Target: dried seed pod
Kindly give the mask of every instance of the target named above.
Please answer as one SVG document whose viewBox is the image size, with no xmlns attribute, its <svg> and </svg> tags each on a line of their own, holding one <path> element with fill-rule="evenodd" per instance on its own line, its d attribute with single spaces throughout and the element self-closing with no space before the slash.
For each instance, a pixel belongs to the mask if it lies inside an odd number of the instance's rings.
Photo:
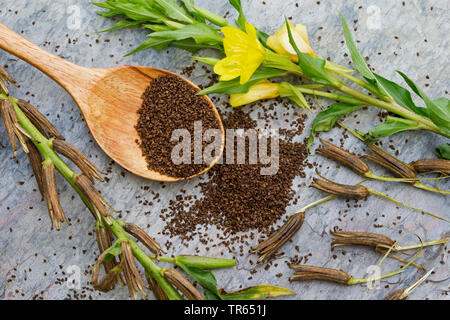
<svg viewBox="0 0 450 320">
<path fill-rule="evenodd" d="M 97 243 L 101 254 L 102 253 L 106 251 L 106 250 L 112 246 L 114 240 L 114 236 L 111 230 L 105 228 L 101 225 L 99 225 L 96 229 L 96 235 Z M 115 257 L 110 261 L 103 262 L 103 265 L 106 273 L 108 274 L 113 268 L 117 266 L 117 261 Z"/>
<path fill-rule="evenodd" d="M 83 193 L 89 200 L 94 207 L 97 219 L 101 222 L 101 217 L 103 217 L 108 224 L 111 225 L 111 219 L 110 221 L 108 210 L 107 212 L 106 202 L 95 187 L 89 178 L 82 174 L 76 176 L 74 180 L 75 186 L 80 189 Z"/>
<path fill-rule="evenodd" d="M 361 155 L 362 157 L 370 160 L 382 166 L 393 173 L 395 175 L 401 178 L 408 179 L 408 178 L 415 179 L 417 178 L 415 173 L 409 166 L 382 149 L 372 144 L 366 143 L 374 156 L 365 155 Z M 412 181 L 413 182 L 409 182 L 413 184 L 416 182 Z"/>
<path fill-rule="evenodd" d="M 260 243 L 255 247 L 250 250 L 251 253 L 258 253 L 260 256 L 257 262 L 260 262 L 274 255 L 301 227 L 304 221 L 304 212 L 299 212 L 289 217 L 288 221 L 278 230 L 274 233 L 267 239 Z"/>
<path fill-rule="evenodd" d="M 327 193 L 336 195 L 342 197 L 347 198 L 358 199 L 362 199 L 370 195 L 370 190 L 364 186 L 358 185 L 345 185 L 336 183 L 331 181 L 327 179 L 323 179 L 313 178 L 313 182 L 310 186 Z"/>
<path fill-rule="evenodd" d="M 166 294 L 157 281 L 147 274 L 146 273 L 146 277 L 149 287 L 149 289 L 153 292 L 156 299 L 157 300 L 169 300 L 168 296 Z"/>
<path fill-rule="evenodd" d="M 17 99 L 17 105 L 27 117 L 38 129 L 42 134 L 48 138 L 46 131 L 50 134 L 51 137 L 54 137 L 59 139 L 64 140 L 64 138 L 59 132 L 45 116 L 40 113 L 37 109 L 25 100 Z"/>
<path fill-rule="evenodd" d="M 163 269 L 163 275 L 167 280 L 170 283 L 182 293 L 189 300 L 204 300 L 204 298 L 198 290 L 182 275 L 178 272 L 172 269 Z"/>
<path fill-rule="evenodd" d="M 55 224 L 56 230 L 60 230 L 60 223 L 66 221 L 68 225 L 70 225 L 65 216 L 64 212 L 60 203 L 59 198 L 58 192 L 56 186 L 56 180 L 55 167 L 52 163 L 43 162 L 43 186 L 45 191 L 44 193 L 47 203 L 50 218 L 52 222 L 52 226 Z"/>
<path fill-rule="evenodd" d="M 393 292 L 387 296 L 386 296 L 384 300 L 404 300 L 408 297 L 404 294 L 405 291 L 401 289 L 400 289 Z"/>
<path fill-rule="evenodd" d="M 364 232 L 360 232 L 338 231 L 335 230 L 330 233 L 335 237 L 331 244 L 332 248 L 337 246 L 350 245 L 360 245 L 378 247 L 390 248 L 394 246 L 396 242 L 389 238 L 385 236 L 379 234 Z"/>
<path fill-rule="evenodd" d="M 135 299 L 137 299 L 137 291 L 139 290 L 142 295 L 146 296 L 144 289 L 145 285 L 141 276 L 137 268 L 130 244 L 124 240 L 121 245 L 122 252 L 120 256 L 121 264 L 123 265 L 125 280 L 130 292 L 130 296 L 134 296 Z"/>
<path fill-rule="evenodd" d="M 29 140 L 26 141 L 27 147 L 29 151 L 27 154 L 37 183 L 38 185 L 39 190 L 42 196 L 45 198 L 44 194 L 45 190 L 43 186 L 43 173 L 42 162 L 43 160 L 41 154 L 34 144 Z"/>
<path fill-rule="evenodd" d="M 450 175 L 450 160 L 440 159 L 422 159 L 410 163 L 409 166 L 417 172 L 422 173 L 440 172 L 441 173 L 445 175 Z"/>
<path fill-rule="evenodd" d="M 104 265 L 108 263 L 104 261 L 108 253 L 105 249 L 99 257 L 96 262 L 93 268 L 92 273 L 91 283 L 92 283 L 95 289 L 103 292 L 107 292 L 114 289 L 117 282 L 119 281 L 121 272 L 123 271 L 123 267 L 121 263 L 121 265 L 117 265 L 111 269 L 107 271 L 105 276 L 99 281 L 98 280 L 99 275 L 102 263 Z"/>
<path fill-rule="evenodd" d="M 149 249 L 155 256 L 159 256 L 160 254 L 164 252 L 158 243 L 152 238 L 143 230 L 139 227 L 131 223 L 125 223 L 124 226 L 125 231 L 132 235 L 134 237 Z"/>
<path fill-rule="evenodd" d="M 355 155 L 336 146 L 322 139 L 319 140 L 324 144 L 317 149 L 316 148 L 316 152 L 321 154 L 331 159 L 335 160 L 339 162 L 363 176 L 370 172 L 369 166 L 362 160 Z"/>
<path fill-rule="evenodd" d="M 288 279 L 290 281 L 294 281 L 317 280 L 322 280 L 336 283 L 345 285 L 349 285 L 349 281 L 353 278 L 343 271 L 334 269 L 326 268 L 311 266 L 299 265 L 291 264 L 290 266 L 296 273 Z"/>
<path fill-rule="evenodd" d="M 104 181 L 99 174 L 100 170 L 82 153 L 80 151 L 64 140 L 58 139 L 54 139 L 51 141 L 54 151 L 66 157 L 74 163 L 82 172 L 85 175 L 90 179 L 93 184 L 94 178 L 100 181 Z"/>
<path fill-rule="evenodd" d="M 11 108 L 14 112 L 14 108 L 13 105 L 11 101 L 7 99 L 3 99 L 1 100 L 0 101 L 0 112 L 4 122 L 9 140 L 11 144 L 14 153 L 14 157 L 16 157 L 17 153 L 17 143 L 15 139 L 15 136 L 14 123 L 11 117 L 12 111 L 11 113 Z"/>
<path fill-rule="evenodd" d="M 0 68 L 0 88 L 4 91 L 6 95 L 9 95 L 9 92 L 6 85 L 9 84 L 11 84 L 17 87 L 18 87 L 18 85 L 14 80 L 6 71 L 6 70 L 1 67 Z"/>
</svg>

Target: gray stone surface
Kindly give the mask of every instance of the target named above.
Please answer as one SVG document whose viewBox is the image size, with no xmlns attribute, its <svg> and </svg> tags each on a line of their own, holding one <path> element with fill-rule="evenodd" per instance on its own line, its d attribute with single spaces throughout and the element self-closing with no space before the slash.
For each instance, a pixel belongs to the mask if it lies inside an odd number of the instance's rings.
<svg viewBox="0 0 450 320">
<path fill-rule="evenodd" d="M 382 75 L 400 80 L 393 70 L 400 69 L 422 86 L 432 98 L 448 97 L 449 69 L 449 2 L 436 0 L 389 1 L 335 0 L 313 0 L 297 1 L 265 0 L 243 0 L 245 11 L 250 22 L 271 34 L 281 26 L 284 14 L 293 17 L 292 22 L 306 24 L 309 28 L 311 43 L 316 52 L 341 64 L 348 63 L 338 11 L 344 14 L 353 28 L 362 54 L 370 57 L 369 63 Z M 99 299 L 123 299 L 128 297 L 127 288 L 119 288 L 107 294 L 95 293 L 88 285 L 89 271 L 98 253 L 93 234 L 93 218 L 63 179 L 58 179 L 61 201 L 73 225 L 64 227 L 59 232 L 51 231 L 45 205 L 36 189 L 30 166 L 22 151 L 15 160 L 8 145 L 0 148 L 0 299 L 30 299 L 36 295 L 49 299 L 61 299 L 71 296 Z M 369 290 L 363 284 L 346 288 L 319 282 L 290 283 L 286 280 L 291 273 L 284 263 L 295 254 L 294 246 L 299 245 L 301 255 L 310 255 L 308 264 L 342 269 L 359 278 L 366 277 L 366 267 L 378 263 L 380 255 L 369 249 L 350 247 L 330 251 L 330 227 L 337 225 L 344 229 L 383 233 L 404 243 L 416 243 L 415 234 L 428 241 L 448 235 L 448 224 L 401 207 L 379 198 L 371 198 L 357 208 L 350 202 L 351 209 L 345 215 L 338 212 L 348 209 L 345 201 L 335 200 L 308 211 L 303 228 L 284 249 L 285 253 L 268 272 L 258 265 L 256 274 L 250 275 L 252 256 L 238 257 L 239 265 L 236 270 L 219 270 L 216 274 L 219 285 L 228 290 L 263 283 L 278 285 L 292 289 L 298 294 L 287 299 L 380 299 L 396 289 L 405 287 L 420 277 L 420 273 L 411 267 L 401 274 L 382 281 L 380 290 Z M 122 56 L 145 39 L 147 32 L 140 30 L 123 30 L 101 34 L 94 33 L 113 24 L 109 19 L 98 20 L 94 7 L 88 1 L 48 0 L 0 0 L 0 21 L 42 47 L 75 63 L 90 67 L 106 67 L 124 64 L 154 66 L 178 72 L 190 63 L 190 53 L 171 48 L 162 52 L 148 50 L 129 57 Z M 13 95 L 31 100 L 75 146 L 88 156 L 101 168 L 108 167 L 110 160 L 93 141 L 73 100 L 60 86 L 31 66 L 4 52 L 0 52 L 0 62 L 22 86 L 11 90 Z M 158 214 L 182 188 L 195 194 L 196 181 L 169 184 L 163 189 L 161 184 L 136 177 L 114 164 L 107 183 L 98 187 L 115 208 L 129 211 L 124 219 L 145 227 L 162 244 L 168 239 L 158 234 L 164 225 Z M 417 261 L 428 268 L 435 267 L 435 274 L 411 295 L 412 299 L 446 299 L 449 288 L 448 247 L 440 246 L 425 249 Z M 370 186 L 407 203 L 448 217 L 449 207 L 448 198 L 402 185 L 370 182 Z M 434 156 L 432 148 L 444 142 L 444 138 L 425 132 L 401 133 L 383 141 L 395 145 L 404 161 Z M 320 162 L 322 174 L 337 181 L 352 183 L 359 181 L 357 176 L 345 168 L 336 169 L 336 164 L 318 156 L 312 156 L 310 160 Z M 345 123 L 354 128 L 367 129 L 377 124 L 376 109 L 358 112 L 358 118 L 348 118 Z M 186 249 L 176 237 L 170 254 L 192 254 L 197 245 L 203 255 L 218 256 L 222 252 L 231 257 L 222 246 L 207 252 L 204 246 L 193 243 Z M 304 187 L 298 189 L 294 183 L 295 192 L 300 196 L 299 204 L 290 206 L 287 211 L 294 212 L 309 201 L 323 196 L 320 192 Z M 227 1 L 197 0 L 198 5 L 222 14 L 230 10 L 230 16 L 236 16 Z M 72 265 L 81 269 L 82 289 L 69 290 L 65 281 Z M 151 199 L 149 193 L 141 190 L 144 185 L 161 194 L 161 200 L 150 208 L 141 206 L 139 200 Z M 355 152 L 362 152 L 362 144 L 352 138 L 345 140 L 345 146 Z M 204 71 L 199 68 L 190 79 L 197 83 L 208 83 Z M 71 4 L 80 10 L 80 28 L 70 29 L 74 22 Z M 400 263 L 388 259 L 382 265 L 382 273 L 397 269 Z M 339 139 L 343 130 L 335 129 L 321 136 Z M 0 124 L 0 142 L 7 145 L 5 128 Z M 440 184 L 443 189 L 450 189 L 448 181 Z M 272 126 L 281 126 L 281 122 L 273 121 Z M 378 14 L 380 25 L 375 28 Z M 311 170 L 305 182 L 310 182 Z M 282 119 L 294 120 L 292 115 Z M 150 209 L 152 215 L 143 215 Z M 376 168 L 380 174 L 386 172 Z"/>
</svg>

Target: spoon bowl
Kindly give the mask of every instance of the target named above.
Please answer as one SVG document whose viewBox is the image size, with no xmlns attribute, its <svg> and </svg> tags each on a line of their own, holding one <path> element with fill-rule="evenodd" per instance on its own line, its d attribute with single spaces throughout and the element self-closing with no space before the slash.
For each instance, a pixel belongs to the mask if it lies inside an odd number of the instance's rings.
<svg viewBox="0 0 450 320">
<path fill-rule="evenodd" d="M 201 91 L 196 85 L 174 73 L 161 69 L 137 66 L 122 66 L 111 68 L 88 68 L 76 65 L 50 53 L 32 43 L 0 23 L 0 48 L 18 57 L 39 69 L 60 84 L 73 98 L 77 104 L 93 137 L 103 151 L 116 162 L 124 168 L 137 175 L 147 179 L 159 181 L 175 181 L 189 179 L 202 174 L 215 165 L 221 156 L 221 152 L 205 169 L 190 177 L 171 177 L 150 169 L 137 142 L 139 137 L 135 127 L 139 116 L 137 112 L 142 106 L 142 95 L 153 79 L 165 75 L 172 75 L 182 79 L 197 91 Z M 213 103 L 207 96 L 203 96 L 210 106 L 213 113 L 218 120 L 222 134 L 221 147 L 222 152 L 224 145 L 224 130 L 220 116 Z"/>
</svg>

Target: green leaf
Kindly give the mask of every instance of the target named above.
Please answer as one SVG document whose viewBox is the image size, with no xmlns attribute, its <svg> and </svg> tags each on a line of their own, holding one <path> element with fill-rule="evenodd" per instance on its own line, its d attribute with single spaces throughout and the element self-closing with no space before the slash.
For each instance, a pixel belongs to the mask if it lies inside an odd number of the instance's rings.
<svg viewBox="0 0 450 320">
<path fill-rule="evenodd" d="M 239 0 L 229 0 L 229 3 L 238 11 L 239 15 L 238 19 L 235 21 L 238 26 L 241 30 L 245 31 L 245 27 L 246 19 L 242 8 L 241 1 Z"/>
<path fill-rule="evenodd" d="M 296 103 L 300 106 L 307 109 L 311 112 L 311 110 L 302 92 L 295 86 L 287 82 L 283 82 L 281 83 L 280 84 L 280 90 L 279 88 L 280 97 L 286 97 L 290 99 Z"/>
<path fill-rule="evenodd" d="M 366 63 L 365 59 L 361 55 L 358 50 L 352 36 L 351 32 L 345 19 L 341 13 L 340 15 L 342 22 L 346 43 L 351 55 L 352 60 L 355 67 L 361 75 L 367 79 L 376 80 L 375 76 L 369 68 Z"/>
<path fill-rule="evenodd" d="M 100 33 L 112 31 L 124 28 L 134 28 L 139 27 L 142 22 L 141 21 L 137 21 L 121 20 L 112 27 L 104 30 L 99 31 L 96 33 Z"/>
<path fill-rule="evenodd" d="M 332 105 L 327 109 L 319 113 L 313 121 L 308 140 L 307 147 L 308 151 L 314 140 L 314 136 L 316 132 L 324 132 L 331 130 L 337 121 L 343 116 L 350 113 L 363 107 L 362 105 L 355 105 L 343 103 L 338 103 Z"/>
<path fill-rule="evenodd" d="M 161 50 L 165 48 L 171 44 L 173 40 L 169 39 L 162 38 L 156 37 L 151 37 L 145 41 L 138 47 L 127 54 L 124 56 L 128 56 L 149 48 L 153 48 L 157 50 Z"/>
<path fill-rule="evenodd" d="M 156 24 L 143 24 L 142 27 L 149 29 L 153 31 L 166 31 L 173 30 L 172 28 L 166 25 Z M 150 34 L 149 36 L 151 36 Z"/>
<path fill-rule="evenodd" d="M 220 61 L 220 59 L 211 57 L 204 57 L 192 56 L 191 58 L 194 60 L 199 61 L 206 64 L 210 66 L 214 66 L 216 63 Z"/>
<path fill-rule="evenodd" d="M 257 286 L 251 287 L 237 291 L 231 292 L 227 292 L 222 289 L 221 288 L 220 293 L 221 297 L 225 300 L 258 300 L 273 297 L 288 295 L 295 295 L 295 293 L 288 289 L 280 287 L 269 285 L 259 285 Z"/>
<path fill-rule="evenodd" d="M 121 12 L 119 13 L 126 16 L 130 19 L 139 21 L 158 22 L 162 22 L 167 18 L 161 12 L 154 8 L 151 8 L 140 4 L 136 4 L 123 2 L 115 2 L 110 4 L 115 12 Z"/>
<path fill-rule="evenodd" d="M 180 0 L 180 1 L 184 6 L 189 13 L 199 22 L 205 22 L 205 19 L 200 15 L 196 12 L 194 5 L 194 1 L 192 0 Z"/>
<path fill-rule="evenodd" d="M 373 142 L 383 137 L 389 136 L 396 133 L 409 130 L 420 130 L 420 127 L 415 122 L 406 119 L 388 116 L 385 122 L 379 125 L 372 131 L 370 131 L 364 136 L 368 141 Z"/>
<path fill-rule="evenodd" d="M 164 31 L 156 32 L 151 35 L 153 37 L 164 38 L 174 40 L 182 40 L 190 38 L 193 38 L 197 44 L 216 43 L 222 43 L 222 38 L 217 31 L 217 30 L 208 25 L 201 23 L 193 23 L 195 24 L 185 26 L 181 28 L 176 30 Z"/>
<path fill-rule="evenodd" d="M 291 61 L 290 57 L 273 52 L 274 51 L 267 50 L 264 57 L 263 66 L 268 67 L 292 72 L 302 77 L 303 73 L 303 72 L 301 68 L 296 64 Z"/>
<path fill-rule="evenodd" d="M 195 22 L 192 19 L 182 7 L 177 4 L 175 0 L 154 0 L 155 5 L 161 9 L 164 14 L 171 18 L 181 22 L 188 23 L 190 24 Z"/>
<path fill-rule="evenodd" d="M 413 91 L 423 99 L 426 105 L 427 109 L 429 113 L 429 117 L 432 121 L 439 129 L 444 135 L 450 136 L 450 104 L 448 99 L 442 98 L 438 99 L 434 101 L 429 98 L 414 82 L 401 72 L 397 71 L 404 79 L 406 83 L 410 86 Z"/>
<path fill-rule="evenodd" d="M 214 93 L 234 94 L 247 93 L 252 85 L 262 80 L 283 76 L 287 75 L 287 72 L 271 68 L 258 68 L 255 72 L 245 84 L 240 85 L 239 79 L 235 79 L 228 81 L 222 81 L 200 91 L 198 95 L 202 95 Z"/>
<path fill-rule="evenodd" d="M 335 86 L 339 85 L 338 79 L 325 69 L 326 61 L 319 57 L 313 57 L 309 54 L 303 53 L 299 50 L 293 38 L 289 22 L 286 17 L 285 19 L 289 38 L 289 42 L 296 52 L 298 57 L 298 64 L 302 70 L 305 76 L 314 81 L 322 84 Z"/>
<path fill-rule="evenodd" d="M 211 43 L 197 44 L 194 39 L 190 38 L 189 39 L 185 39 L 171 42 L 171 46 L 175 47 L 192 52 L 193 53 L 201 49 L 208 48 L 214 49 L 218 50 L 223 51 L 223 49 L 221 45 L 216 42 L 217 43 Z"/>
<path fill-rule="evenodd" d="M 450 160 L 450 144 L 448 143 L 441 145 L 435 149 L 435 153 L 439 156 L 438 157 L 443 159 Z"/>
<path fill-rule="evenodd" d="M 109 262 L 110 261 L 115 257 L 121 254 L 122 251 L 120 243 L 116 242 L 113 245 L 106 250 L 107 253 L 104 260 L 105 262 Z"/>
<path fill-rule="evenodd" d="M 427 109 L 416 106 L 412 99 L 411 94 L 408 90 L 394 82 L 391 81 L 377 74 L 374 74 L 377 80 L 395 101 L 400 105 L 418 114 L 423 116 L 428 117 Z"/>
<path fill-rule="evenodd" d="M 180 267 L 192 278 L 196 281 L 203 287 L 205 291 L 205 295 L 210 299 L 214 297 L 216 300 L 221 298 L 218 291 L 217 287 L 217 283 L 216 279 L 212 273 L 212 272 L 195 267 L 189 266 L 180 262 L 175 263 Z"/>
</svg>

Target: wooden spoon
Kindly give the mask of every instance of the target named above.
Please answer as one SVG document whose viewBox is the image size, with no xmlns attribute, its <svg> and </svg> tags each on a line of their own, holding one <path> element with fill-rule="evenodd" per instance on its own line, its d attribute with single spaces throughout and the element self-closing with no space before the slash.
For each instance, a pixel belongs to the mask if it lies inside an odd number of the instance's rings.
<svg viewBox="0 0 450 320">
<path fill-rule="evenodd" d="M 136 66 L 121 66 L 113 68 L 87 68 L 76 65 L 46 51 L 22 37 L 7 27 L 0 23 L 0 48 L 31 64 L 46 74 L 62 86 L 73 98 L 77 104 L 94 138 L 105 153 L 124 168 L 137 175 L 151 180 L 162 181 L 173 181 L 189 179 L 204 173 L 217 163 L 220 157 L 221 153 L 211 162 L 210 166 L 193 176 L 184 178 L 166 176 L 155 171 L 148 169 L 147 163 L 136 141 L 139 137 L 134 127 L 138 120 L 137 110 L 141 107 L 142 101 L 141 96 L 152 80 L 162 75 L 174 75 L 185 81 L 196 90 L 200 90 L 196 85 L 178 75 L 168 71 L 156 68 Z M 222 133 L 222 151 L 224 146 L 224 129 L 218 112 L 211 100 L 206 96 L 204 96 L 219 122 Z"/>
</svg>

